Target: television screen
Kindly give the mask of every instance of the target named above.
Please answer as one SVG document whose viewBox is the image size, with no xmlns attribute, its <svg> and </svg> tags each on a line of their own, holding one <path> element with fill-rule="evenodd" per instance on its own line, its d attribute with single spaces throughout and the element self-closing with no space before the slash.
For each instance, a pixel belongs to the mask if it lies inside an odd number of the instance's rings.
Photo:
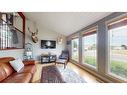
<svg viewBox="0 0 127 95">
<path fill-rule="evenodd" d="M 56 47 L 56 41 L 52 40 L 41 40 L 41 48 L 44 49 L 55 49 Z"/>
</svg>

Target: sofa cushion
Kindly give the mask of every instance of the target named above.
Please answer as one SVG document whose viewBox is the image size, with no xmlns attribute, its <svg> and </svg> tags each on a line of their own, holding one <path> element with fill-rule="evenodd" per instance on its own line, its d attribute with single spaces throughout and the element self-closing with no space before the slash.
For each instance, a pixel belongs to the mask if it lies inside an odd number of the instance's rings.
<svg viewBox="0 0 127 95">
<path fill-rule="evenodd" d="M 7 76 L 11 75 L 14 71 L 15 73 L 14 69 L 10 66 L 11 65 L 7 63 L 3 63 L 2 65 L 5 71 Z"/>
<path fill-rule="evenodd" d="M 23 68 L 18 72 L 16 73 L 29 73 L 34 74 L 36 70 L 36 69 L 35 65 L 27 65 L 29 66 L 24 66 L 24 68 Z"/>
<path fill-rule="evenodd" d="M 10 63 L 0 63 L 0 81 L 4 80 L 6 78 L 11 75 L 14 71 L 14 69 L 8 64 Z"/>
<path fill-rule="evenodd" d="M 3 67 L 2 66 L 1 64 L 0 66 L 0 81 L 4 80 L 7 76 L 5 71 Z"/>
<path fill-rule="evenodd" d="M 13 67 L 15 71 L 19 72 L 24 66 L 23 61 L 22 63 L 21 59 L 15 59 L 17 60 L 10 61 L 10 65 Z"/>
<path fill-rule="evenodd" d="M 2 57 L 4 58 L 0 58 L 0 62 L 5 63 L 10 63 L 8 62 L 16 59 L 12 57 Z"/>
<path fill-rule="evenodd" d="M 6 83 L 26 83 L 30 82 L 31 78 L 32 78 L 32 74 L 30 73 L 25 73 L 17 74 L 19 73 L 15 73 L 13 74 L 6 79 L 1 82 Z"/>
<path fill-rule="evenodd" d="M 4 80 L 6 78 L 11 75 L 14 71 L 14 70 L 10 65 L 9 61 L 11 61 L 15 59 L 12 57 L 2 57 L 4 58 L 0 58 L 0 81 Z"/>
</svg>

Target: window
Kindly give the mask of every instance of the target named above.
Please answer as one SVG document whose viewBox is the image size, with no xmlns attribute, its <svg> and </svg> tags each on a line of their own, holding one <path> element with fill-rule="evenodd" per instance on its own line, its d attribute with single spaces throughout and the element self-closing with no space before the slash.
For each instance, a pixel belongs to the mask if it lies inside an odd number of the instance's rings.
<svg viewBox="0 0 127 95">
<path fill-rule="evenodd" d="M 109 38 L 108 36 L 109 40 L 109 65 L 108 63 L 109 74 L 111 74 L 120 78 L 122 78 L 127 79 L 127 18 L 123 18 L 125 19 L 122 19 L 118 21 L 108 24 L 108 32 Z"/>
<path fill-rule="evenodd" d="M 5 24 L 5 21 L 2 21 L 2 23 L 0 23 L 0 50 L 13 49 L 23 48 L 23 44 L 24 38 L 23 40 L 24 35 L 25 34 L 14 27 L 10 25 L 9 26 L 6 22 Z"/>
<path fill-rule="evenodd" d="M 97 52 L 96 54 L 97 48 L 97 34 L 96 29 L 93 29 L 89 31 L 84 33 L 83 36 L 82 41 L 83 39 L 83 47 L 82 45 L 83 54 L 82 61 L 83 59 L 83 64 L 85 64 L 96 68 L 97 66 Z"/>
<path fill-rule="evenodd" d="M 79 40 L 80 39 L 76 38 L 72 40 L 72 56 L 71 56 L 73 60 L 77 61 L 78 63 L 79 59 Z"/>
<path fill-rule="evenodd" d="M 9 30 L 8 32 L 9 28 L 10 27 L 2 25 L 4 26 L 2 31 L 1 31 L 2 26 L 0 26 L 0 32 L 1 30 L 0 34 L 0 49 L 3 49 L 7 47 L 11 46 L 12 34 Z"/>
<path fill-rule="evenodd" d="M 25 22 L 25 18 L 24 18 L 21 16 L 19 16 L 23 13 L 0 13 L 1 18 L 0 19 L 0 50 L 20 49 L 24 48 L 25 32 L 24 27 L 23 20 L 23 18 Z M 15 22 L 15 19 L 19 21 L 19 22 L 16 23 L 17 26 L 21 26 L 20 30 L 19 27 L 14 26 Z M 17 24 L 19 23 L 22 25 Z"/>
</svg>

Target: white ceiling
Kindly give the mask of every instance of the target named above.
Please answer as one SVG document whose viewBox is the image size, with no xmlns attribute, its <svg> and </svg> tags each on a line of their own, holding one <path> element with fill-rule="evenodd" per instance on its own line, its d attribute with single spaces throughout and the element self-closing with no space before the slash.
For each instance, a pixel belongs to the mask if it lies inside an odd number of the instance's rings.
<svg viewBox="0 0 127 95">
<path fill-rule="evenodd" d="M 29 19 L 34 21 L 40 26 L 44 28 L 50 29 L 51 30 L 62 34 L 67 36 L 87 26 L 97 21 L 110 14 L 112 13 L 110 12 L 25 12 L 24 15 Z"/>
</svg>

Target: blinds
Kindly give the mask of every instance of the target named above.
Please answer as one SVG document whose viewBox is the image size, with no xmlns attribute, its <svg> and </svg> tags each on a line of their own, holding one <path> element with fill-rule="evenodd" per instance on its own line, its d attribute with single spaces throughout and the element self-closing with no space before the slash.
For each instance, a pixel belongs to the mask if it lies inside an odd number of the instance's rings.
<svg viewBox="0 0 127 95">
<path fill-rule="evenodd" d="M 72 40 L 75 39 L 79 38 L 79 34 L 74 34 L 71 38 Z"/>
<path fill-rule="evenodd" d="M 96 34 L 97 32 L 97 28 L 92 28 L 94 29 L 90 29 L 85 32 L 81 35 L 86 36 L 93 34 Z"/>
<path fill-rule="evenodd" d="M 24 41 L 23 43 L 24 39 L 24 33 L 20 31 L 11 25 L 10 25 L 4 21 L 2 20 L 0 24 L 0 50 L 12 49 L 23 48 L 23 47 Z"/>
<path fill-rule="evenodd" d="M 0 49 L 10 48 L 12 43 L 11 44 L 12 35 L 11 37 L 12 33 L 11 34 L 10 29 L 7 24 L 3 22 L 4 23 L 0 23 Z"/>
<path fill-rule="evenodd" d="M 116 28 L 127 25 L 127 17 L 122 19 L 109 23 L 108 26 L 109 31 L 111 29 L 112 29 Z"/>
</svg>

